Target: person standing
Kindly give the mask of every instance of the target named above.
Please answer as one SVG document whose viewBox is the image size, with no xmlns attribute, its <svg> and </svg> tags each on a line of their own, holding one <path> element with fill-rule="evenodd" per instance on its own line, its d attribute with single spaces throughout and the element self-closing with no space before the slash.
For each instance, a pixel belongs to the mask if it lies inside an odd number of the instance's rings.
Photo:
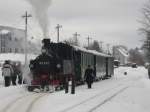
<svg viewBox="0 0 150 112">
<path fill-rule="evenodd" d="M 84 78 L 86 82 L 89 89 L 91 88 L 94 78 L 94 71 L 89 64 L 88 67 L 85 71 L 85 73 Z"/>
<path fill-rule="evenodd" d="M 150 80 L 150 63 L 147 68 L 148 70 L 148 76 Z"/>
<path fill-rule="evenodd" d="M 13 70 L 12 65 L 11 65 L 9 60 L 6 60 L 4 64 L 3 63 L 2 71 L 2 75 L 4 78 L 5 83 L 5 87 L 6 87 L 10 86 L 11 82 L 11 77 L 13 73 Z"/>
<path fill-rule="evenodd" d="M 16 85 L 16 81 L 18 72 L 16 65 L 16 62 L 12 62 L 12 67 L 14 72 L 13 73 L 11 76 L 12 80 L 12 85 Z"/>
<path fill-rule="evenodd" d="M 21 63 L 19 61 L 16 65 L 17 72 L 18 78 L 18 84 L 22 84 L 22 70 Z"/>
</svg>

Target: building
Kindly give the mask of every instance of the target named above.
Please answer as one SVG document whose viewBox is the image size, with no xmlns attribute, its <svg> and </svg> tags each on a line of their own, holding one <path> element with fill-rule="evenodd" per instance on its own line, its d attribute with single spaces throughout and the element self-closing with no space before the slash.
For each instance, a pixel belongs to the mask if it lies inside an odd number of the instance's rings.
<svg viewBox="0 0 150 112">
<path fill-rule="evenodd" d="M 0 26 L 0 53 L 24 53 L 25 34 L 25 30 L 21 29 L 14 28 L 12 27 L 4 26 Z M 30 53 L 33 52 L 31 53 L 36 53 L 39 51 L 35 48 L 37 48 L 36 45 L 34 45 L 30 42 L 29 41 L 28 48 L 32 48 L 33 49 L 28 49 L 28 52 Z"/>
<path fill-rule="evenodd" d="M 121 65 L 127 64 L 128 62 L 129 55 L 127 49 L 124 48 L 126 47 L 120 46 L 114 46 L 113 49 L 113 55 L 116 61 L 117 59 L 119 61 Z"/>
</svg>

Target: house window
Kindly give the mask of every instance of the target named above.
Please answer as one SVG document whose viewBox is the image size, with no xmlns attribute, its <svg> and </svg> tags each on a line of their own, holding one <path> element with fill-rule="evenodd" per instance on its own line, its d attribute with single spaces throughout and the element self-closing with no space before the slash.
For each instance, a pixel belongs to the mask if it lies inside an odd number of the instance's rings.
<svg viewBox="0 0 150 112">
<path fill-rule="evenodd" d="M 5 50 L 5 47 L 1 47 L 1 52 L 3 53 L 7 52 Z"/>
<path fill-rule="evenodd" d="M 21 49 L 21 52 L 24 53 L 24 49 Z"/>
<path fill-rule="evenodd" d="M 15 53 L 18 53 L 18 48 L 15 48 Z"/>
<path fill-rule="evenodd" d="M 10 42 L 12 39 L 10 35 L 9 38 Z"/>
<path fill-rule="evenodd" d="M 11 47 L 9 50 L 10 54 L 12 51 Z"/>
<path fill-rule="evenodd" d="M 16 43 L 18 40 L 16 37 L 15 39 Z"/>
</svg>

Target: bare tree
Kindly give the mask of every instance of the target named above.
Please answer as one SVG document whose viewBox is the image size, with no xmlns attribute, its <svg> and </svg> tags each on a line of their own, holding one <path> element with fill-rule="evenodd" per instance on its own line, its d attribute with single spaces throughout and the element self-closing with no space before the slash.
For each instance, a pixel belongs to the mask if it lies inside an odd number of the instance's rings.
<svg viewBox="0 0 150 112">
<path fill-rule="evenodd" d="M 146 51 L 146 57 L 148 62 L 150 62 L 150 0 L 148 0 L 146 4 L 145 3 L 142 9 L 143 19 L 143 20 L 139 22 L 142 24 L 142 28 L 140 28 L 140 32 L 141 30 L 145 35 L 146 38 L 143 44 L 143 47 Z"/>
<path fill-rule="evenodd" d="M 142 9 L 143 19 L 143 20 L 139 22 L 142 23 L 143 27 L 139 30 L 141 30 L 145 32 L 149 32 L 150 30 L 150 0 L 148 0 L 146 4 L 145 3 Z"/>
<path fill-rule="evenodd" d="M 138 48 L 134 48 L 136 49 L 130 49 L 129 52 L 129 61 L 132 62 L 137 63 L 139 65 L 144 65 L 144 58 L 142 54 L 141 53 Z"/>
<path fill-rule="evenodd" d="M 102 52 L 102 50 L 99 45 L 99 42 L 95 40 L 94 41 L 93 43 L 89 45 L 89 49 L 91 50 L 95 50 L 101 52 Z"/>
<path fill-rule="evenodd" d="M 79 42 L 77 38 L 71 37 L 73 38 L 71 38 L 64 40 L 64 42 L 71 45 L 80 46 Z"/>
</svg>

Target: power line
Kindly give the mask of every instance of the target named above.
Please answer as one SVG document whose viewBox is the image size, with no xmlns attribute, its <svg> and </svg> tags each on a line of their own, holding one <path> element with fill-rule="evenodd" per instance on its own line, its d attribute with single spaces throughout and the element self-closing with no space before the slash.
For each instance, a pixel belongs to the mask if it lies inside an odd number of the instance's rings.
<svg viewBox="0 0 150 112">
<path fill-rule="evenodd" d="M 103 44 L 104 42 L 103 41 L 99 41 L 101 52 L 103 48 Z"/>
<path fill-rule="evenodd" d="M 88 50 L 89 48 L 90 39 L 93 39 L 88 36 L 86 39 L 88 40 Z"/>
</svg>

